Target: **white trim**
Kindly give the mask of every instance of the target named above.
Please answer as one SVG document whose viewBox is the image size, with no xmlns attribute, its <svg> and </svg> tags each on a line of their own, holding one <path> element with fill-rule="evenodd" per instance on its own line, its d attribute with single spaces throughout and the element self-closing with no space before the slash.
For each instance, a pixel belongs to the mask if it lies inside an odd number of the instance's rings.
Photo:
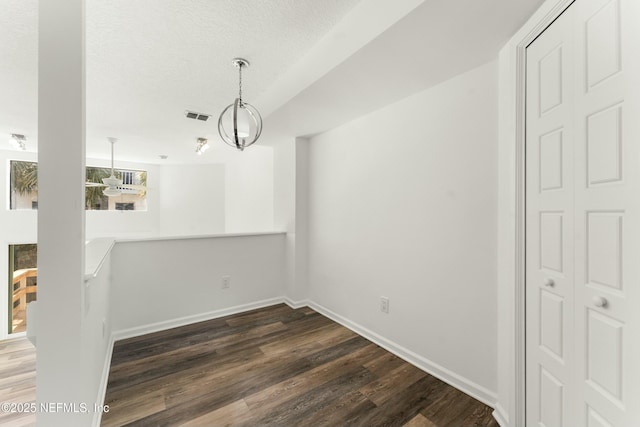
<svg viewBox="0 0 640 427">
<path fill-rule="evenodd" d="M 510 107 L 500 111 L 508 111 L 500 119 L 500 132 L 508 143 L 513 145 L 513 156 L 509 160 L 509 169 L 513 172 L 510 193 L 502 196 L 508 198 L 514 210 L 514 222 L 506 225 L 500 232 L 513 233 L 513 238 L 509 243 L 514 254 L 513 265 L 509 266 L 514 281 L 503 286 L 513 286 L 512 310 L 514 325 L 510 338 L 511 343 L 508 347 L 513 348 L 513 377 L 509 383 L 514 387 L 506 392 L 497 394 L 503 398 L 513 398 L 514 403 L 512 416 L 501 406 L 510 402 L 498 402 L 496 406 L 502 409 L 493 413 L 496 419 L 501 418 L 501 426 L 524 426 L 526 422 L 525 412 L 526 406 L 525 386 L 526 364 L 525 331 L 526 312 L 525 285 L 525 154 L 526 49 L 574 0 L 547 0 L 509 42 L 500 55 L 501 69 L 508 70 L 513 73 L 508 80 L 503 83 L 500 89 L 506 94 L 499 101 Z M 508 230 L 509 225 L 514 229 Z"/>
<path fill-rule="evenodd" d="M 440 365 L 425 358 L 402 346 L 338 314 L 319 304 L 312 301 L 308 301 L 309 307 L 369 340 L 411 364 L 460 390 L 487 405 L 493 407 L 496 401 L 496 394 L 482 386 L 462 376 L 455 373 Z"/>
<path fill-rule="evenodd" d="M 105 400 L 107 386 L 110 369 L 114 343 L 115 342 L 113 333 L 110 337 L 106 352 L 105 362 L 103 368 L 101 379 L 96 400 L 96 403 L 103 405 Z M 101 426 L 101 421 L 103 413 L 104 412 L 98 411 L 94 413 L 92 426 L 97 427 Z"/>
<path fill-rule="evenodd" d="M 507 427 L 509 424 L 508 412 L 499 404 L 501 403 L 497 403 L 495 406 L 495 410 L 493 411 L 492 415 L 500 427 Z"/>
<path fill-rule="evenodd" d="M 294 301 L 289 298 L 285 296 L 283 299 L 286 304 L 293 309 L 298 309 L 304 307 L 310 306 L 310 302 L 308 300 Z"/>
<path fill-rule="evenodd" d="M 85 283 L 97 277 L 111 251 L 115 245 L 115 241 L 111 238 L 102 238 L 96 239 L 90 241 L 85 244 L 85 274 L 84 279 Z"/>
<path fill-rule="evenodd" d="M 286 231 L 271 231 L 267 232 L 257 232 L 235 233 L 212 234 L 208 235 L 190 235 L 168 236 L 158 236 L 138 237 L 116 238 L 115 243 L 131 243 L 155 241 L 180 240 L 207 239 L 227 238 L 234 237 L 254 237 L 274 235 L 285 235 Z"/>
<path fill-rule="evenodd" d="M 283 303 L 284 299 L 283 296 L 226 308 L 189 316 L 154 323 L 136 327 L 121 330 L 113 332 L 112 336 L 114 341 L 122 340 L 160 331 L 204 321 L 265 307 Z"/>
<path fill-rule="evenodd" d="M 26 331 L 21 332 L 11 333 L 7 334 L 6 338 L 4 338 L 4 340 L 8 340 L 18 338 L 23 338 L 27 337 L 27 335 Z"/>
</svg>

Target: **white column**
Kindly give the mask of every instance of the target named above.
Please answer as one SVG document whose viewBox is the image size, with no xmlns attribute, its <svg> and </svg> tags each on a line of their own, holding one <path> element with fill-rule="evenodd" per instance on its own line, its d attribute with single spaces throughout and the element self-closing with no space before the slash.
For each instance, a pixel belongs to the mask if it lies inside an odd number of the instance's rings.
<svg viewBox="0 0 640 427">
<path fill-rule="evenodd" d="M 274 229 L 279 230 L 286 231 L 286 235 L 285 295 L 291 302 L 298 302 L 296 298 L 294 285 L 295 283 L 295 241 L 296 237 L 295 232 L 295 170 L 296 166 L 295 155 L 295 140 L 287 138 L 274 143 L 274 159 L 273 163 L 274 183 L 273 194 L 274 192 Z"/>
<path fill-rule="evenodd" d="M 308 292 L 308 219 L 309 165 L 309 140 L 306 138 L 296 138 L 295 145 L 295 257 L 295 267 L 294 282 L 295 286 L 294 297 L 298 300 L 305 300 L 309 297 Z"/>
<path fill-rule="evenodd" d="M 39 0 L 39 57 L 38 152 L 39 174 L 38 253 L 39 281 L 38 286 L 37 403 L 56 403 L 77 404 L 94 402 L 82 402 L 82 396 L 86 394 L 83 378 L 86 374 L 82 346 L 83 290 L 85 222 L 84 197 L 85 155 L 85 33 L 84 29 L 85 13 L 84 0 L 67 0 L 61 1 Z M 38 426 L 74 426 L 89 425 L 90 417 L 68 411 L 71 407 L 38 413 Z"/>
<path fill-rule="evenodd" d="M 274 225 L 276 230 L 283 230 L 287 232 L 286 247 L 286 272 L 285 295 L 292 303 L 304 302 L 308 299 L 307 285 L 308 209 L 308 140 L 304 138 L 293 138 L 280 141 L 274 145 Z"/>
</svg>

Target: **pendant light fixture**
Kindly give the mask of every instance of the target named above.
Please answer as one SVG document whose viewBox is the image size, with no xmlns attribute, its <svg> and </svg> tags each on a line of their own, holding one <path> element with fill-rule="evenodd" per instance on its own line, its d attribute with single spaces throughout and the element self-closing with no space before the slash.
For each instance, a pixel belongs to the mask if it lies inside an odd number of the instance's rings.
<svg viewBox="0 0 640 427">
<path fill-rule="evenodd" d="M 242 96 L 242 70 L 250 65 L 246 59 L 240 58 L 236 58 L 232 60 L 233 65 L 239 69 L 239 94 L 234 103 L 227 106 L 222 112 L 219 118 L 218 125 L 219 134 L 226 144 L 236 148 L 241 151 L 245 148 L 255 143 L 261 135 L 262 127 L 262 119 L 257 109 L 251 105 L 243 101 Z"/>
</svg>

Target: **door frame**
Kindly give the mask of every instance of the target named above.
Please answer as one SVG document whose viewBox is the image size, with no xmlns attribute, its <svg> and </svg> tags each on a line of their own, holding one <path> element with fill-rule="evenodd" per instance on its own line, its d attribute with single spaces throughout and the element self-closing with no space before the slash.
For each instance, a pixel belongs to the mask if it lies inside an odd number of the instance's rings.
<svg viewBox="0 0 640 427">
<path fill-rule="evenodd" d="M 499 210 L 503 210 L 499 219 L 498 284 L 499 300 L 505 302 L 506 306 L 498 305 L 499 326 L 498 335 L 498 353 L 506 351 L 504 371 L 500 371 L 502 363 L 498 367 L 498 395 L 494 416 L 502 427 L 526 425 L 526 336 L 526 270 L 525 211 L 526 181 L 525 134 L 526 126 L 526 48 L 576 0 L 546 0 L 524 25 L 501 50 L 499 58 L 500 80 L 499 115 L 500 175 L 506 182 L 499 188 Z"/>
</svg>

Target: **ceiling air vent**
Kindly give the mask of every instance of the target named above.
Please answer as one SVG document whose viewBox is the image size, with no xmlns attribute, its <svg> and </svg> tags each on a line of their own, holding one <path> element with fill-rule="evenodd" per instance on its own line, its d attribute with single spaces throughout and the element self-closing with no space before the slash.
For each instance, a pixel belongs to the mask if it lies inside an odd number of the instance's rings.
<svg viewBox="0 0 640 427">
<path fill-rule="evenodd" d="M 202 121 L 206 121 L 212 116 L 207 114 L 194 112 L 193 111 L 185 110 L 185 115 L 187 118 L 200 120 Z"/>
</svg>

